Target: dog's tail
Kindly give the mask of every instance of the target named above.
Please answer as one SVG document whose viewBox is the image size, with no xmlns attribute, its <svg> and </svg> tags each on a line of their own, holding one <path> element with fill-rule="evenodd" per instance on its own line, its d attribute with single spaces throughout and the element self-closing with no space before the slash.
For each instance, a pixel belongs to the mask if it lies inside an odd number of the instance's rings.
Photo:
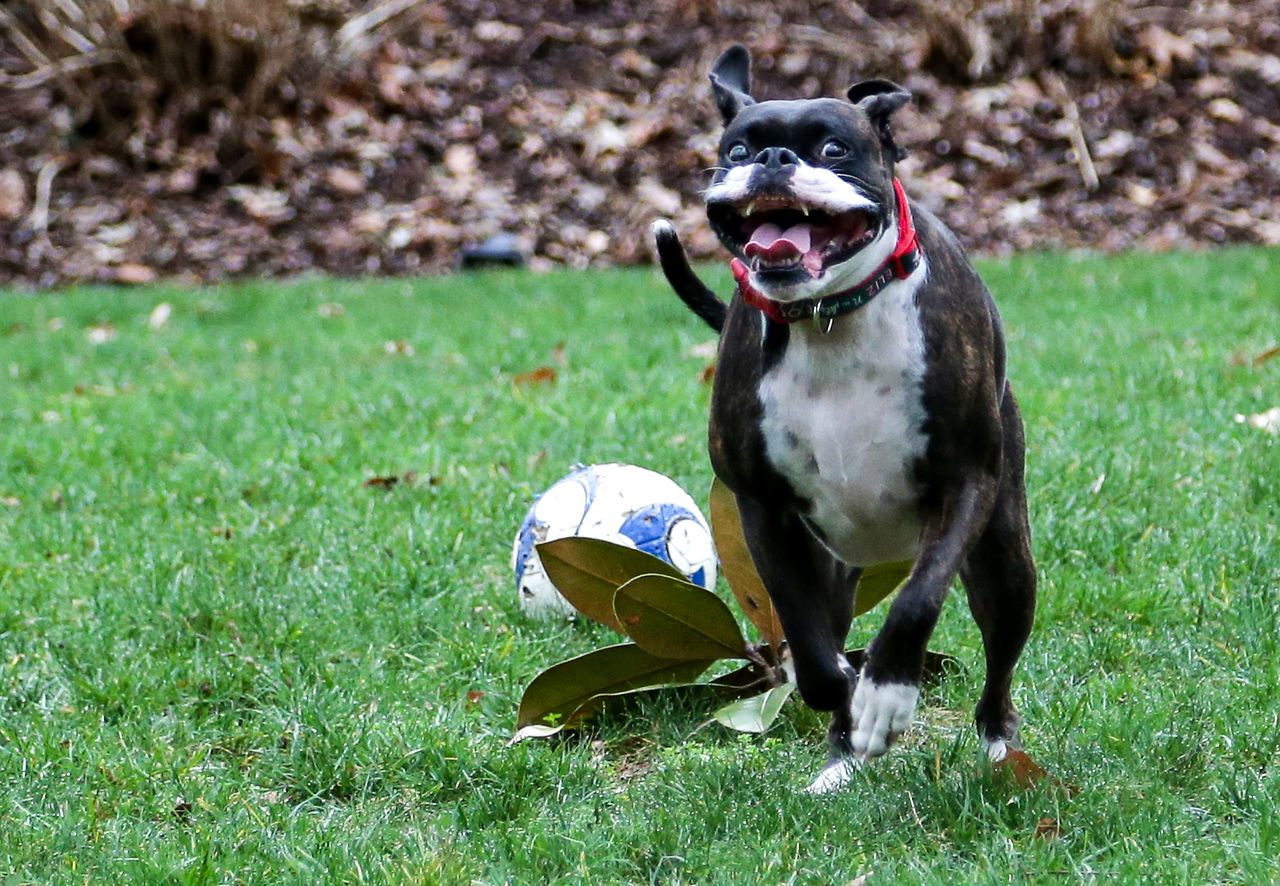
<svg viewBox="0 0 1280 886">
<path fill-rule="evenodd" d="M 687 306 L 717 332 L 722 331 L 727 311 L 727 305 L 697 277 L 692 269 L 674 226 L 667 219 L 657 219 L 650 226 L 656 243 L 659 263 L 670 286 Z"/>
</svg>

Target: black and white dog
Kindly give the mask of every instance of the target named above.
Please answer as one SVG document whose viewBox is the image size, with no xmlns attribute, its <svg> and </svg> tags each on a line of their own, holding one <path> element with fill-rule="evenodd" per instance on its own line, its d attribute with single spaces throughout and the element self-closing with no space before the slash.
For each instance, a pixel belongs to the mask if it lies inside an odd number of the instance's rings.
<svg viewBox="0 0 1280 886">
<path fill-rule="evenodd" d="M 713 95 L 724 122 L 717 167 L 705 196 L 709 224 L 732 255 L 737 291 L 727 306 L 694 276 L 672 225 L 662 220 L 653 225 L 661 263 L 671 285 L 691 309 L 721 333 L 709 424 L 709 451 L 716 475 L 735 493 L 748 546 L 783 626 L 803 701 L 815 709 L 831 711 L 831 760 L 808 789 L 819 793 L 844 785 L 857 762 L 882 755 L 910 724 L 916 709 L 926 646 L 949 588 L 958 573 L 984 641 L 987 678 L 974 715 L 983 749 L 995 761 L 1017 746 L 1020 718 L 1011 700 L 1012 673 L 1033 625 L 1035 586 L 1024 486 L 1024 440 L 1020 413 L 1007 377 L 1002 326 L 991 296 L 954 236 L 929 212 L 910 207 L 893 168 L 904 155 L 890 131 L 890 116 L 910 99 L 909 92 L 885 80 L 851 86 L 847 100 L 756 101 L 750 96 L 750 53 L 736 45 L 719 57 L 710 74 Z M 844 655 L 857 581 L 864 566 L 895 561 L 915 561 L 856 674 Z"/>
</svg>

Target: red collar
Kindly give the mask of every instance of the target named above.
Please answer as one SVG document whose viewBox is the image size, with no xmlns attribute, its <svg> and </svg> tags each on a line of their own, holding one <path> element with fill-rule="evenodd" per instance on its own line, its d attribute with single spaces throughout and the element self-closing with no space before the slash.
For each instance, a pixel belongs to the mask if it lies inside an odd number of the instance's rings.
<svg viewBox="0 0 1280 886">
<path fill-rule="evenodd" d="M 827 321 L 824 331 L 830 328 L 830 322 L 837 316 L 856 310 L 870 301 L 889 283 L 897 279 L 904 279 L 918 267 L 921 257 L 917 236 L 906 197 L 899 180 L 895 178 L 893 182 L 898 216 L 898 243 L 892 255 L 875 271 L 860 283 L 849 289 L 823 297 L 784 302 L 772 300 L 749 284 L 750 271 L 738 257 L 731 260 L 731 268 L 741 294 L 746 303 L 762 311 L 775 322 L 786 324 L 812 318 Z"/>
</svg>

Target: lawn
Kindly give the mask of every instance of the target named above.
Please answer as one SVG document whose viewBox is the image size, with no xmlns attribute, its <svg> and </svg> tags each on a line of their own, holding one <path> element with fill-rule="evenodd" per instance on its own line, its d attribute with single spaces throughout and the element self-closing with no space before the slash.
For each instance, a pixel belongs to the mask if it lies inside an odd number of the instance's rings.
<svg viewBox="0 0 1280 886">
<path fill-rule="evenodd" d="M 766 736 L 740 736 L 708 722 L 713 702 L 691 695 L 657 696 L 612 709 L 578 734 L 509 746 L 521 689 L 546 665 L 615 641 L 600 625 L 532 622 L 520 614 L 508 565 L 511 538 L 532 497 L 578 462 L 629 461 L 666 472 L 704 501 L 711 474 L 703 448 L 708 333 L 651 272 L 501 273 L 411 281 L 337 280 L 0 296 L 0 735 L 0 883 L 837 883 L 1077 882 L 1263 883 L 1280 875 L 1280 438 L 1237 419 L 1280 405 L 1280 359 L 1267 359 L 1280 331 L 1280 251 L 1236 250 L 1170 256 L 1026 256 L 980 264 L 1002 308 L 1029 441 L 1028 485 L 1042 594 L 1036 627 L 1015 686 L 1028 751 L 1060 781 L 1019 790 L 984 773 L 968 718 L 981 681 L 980 644 L 960 593 L 951 596 L 931 648 L 956 655 L 965 667 L 926 693 L 919 720 L 902 744 L 834 798 L 799 793 L 823 761 L 825 721 L 793 701 Z M 877 610 L 855 623 L 853 645 L 863 644 L 881 619 Z"/>
</svg>

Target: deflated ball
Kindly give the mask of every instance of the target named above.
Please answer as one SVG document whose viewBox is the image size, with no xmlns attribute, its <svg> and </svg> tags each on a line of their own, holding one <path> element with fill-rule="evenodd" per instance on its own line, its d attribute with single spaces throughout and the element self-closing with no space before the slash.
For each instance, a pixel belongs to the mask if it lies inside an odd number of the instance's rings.
<svg viewBox="0 0 1280 886">
<path fill-rule="evenodd" d="M 711 590 L 715 581 L 716 558 L 709 525 L 691 496 L 666 475 L 633 465 L 613 463 L 578 467 L 538 496 L 521 524 L 513 546 L 512 563 L 520 606 L 529 614 L 544 617 L 573 614 L 576 610 L 561 596 L 549 579 L 535 549 L 536 544 L 574 535 L 605 540 L 647 552 L 672 565 L 694 583 Z"/>
</svg>

